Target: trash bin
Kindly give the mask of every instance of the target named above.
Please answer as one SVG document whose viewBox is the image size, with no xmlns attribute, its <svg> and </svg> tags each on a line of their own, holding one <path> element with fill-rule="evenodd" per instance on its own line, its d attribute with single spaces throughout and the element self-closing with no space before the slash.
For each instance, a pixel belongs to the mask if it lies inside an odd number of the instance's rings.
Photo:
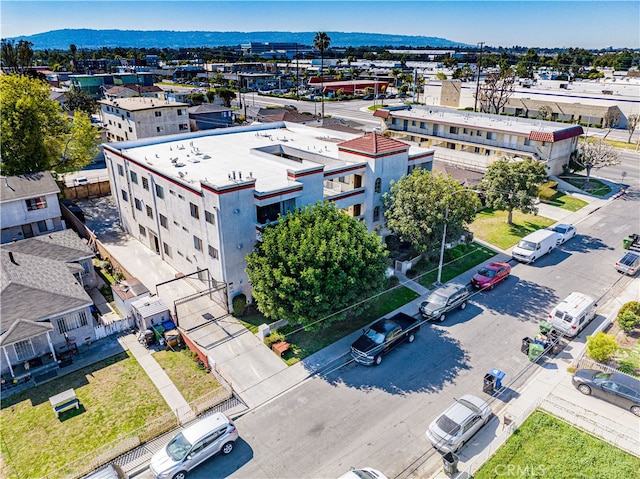
<svg viewBox="0 0 640 479">
<path fill-rule="evenodd" d="M 542 320 L 539 324 L 539 331 L 544 334 L 549 334 L 553 329 L 553 325 L 549 322 L 545 320 Z"/>
<path fill-rule="evenodd" d="M 526 355 L 528 354 L 529 350 L 529 346 L 533 341 L 531 338 L 527 337 L 526 337 L 522 339 L 521 350 L 522 353 Z"/>
<path fill-rule="evenodd" d="M 454 477 L 458 472 L 457 464 L 459 459 L 457 455 L 452 452 L 447 452 L 443 457 L 443 462 L 444 470 L 445 474 L 449 477 Z"/>
<path fill-rule="evenodd" d="M 529 348 L 528 357 L 531 362 L 535 361 L 544 353 L 545 347 L 542 345 L 537 343 L 533 343 L 529 345 Z"/>
<path fill-rule="evenodd" d="M 633 243 L 633 238 L 629 237 L 625 237 L 627 238 L 623 238 L 623 248 L 628 250 Z"/>
<path fill-rule="evenodd" d="M 488 373 L 495 377 L 495 388 L 499 390 L 502 386 L 502 384 L 501 383 L 505 376 L 505 372 L 502 371 L 496 368 L 494 368 Z"/>
<path fill-rule="evenodd" d="M 483 387 L 483 392 L 489 394 L 493 394 L 495 386 L 496 377 L 489 373 L 484 376 Z"/>
</svg>

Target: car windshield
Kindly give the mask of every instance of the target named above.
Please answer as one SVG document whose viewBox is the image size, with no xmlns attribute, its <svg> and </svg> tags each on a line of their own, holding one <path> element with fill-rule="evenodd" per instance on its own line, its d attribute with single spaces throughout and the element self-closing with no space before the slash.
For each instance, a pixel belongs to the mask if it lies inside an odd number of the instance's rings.
<svg viewBox="0 0 640 479">
<path fill-rule="evenodd" d="M 452 436 L 456 435 L 460 429 L 460 425 L 443 414 L 437 421 L 436 423 L 441 430 L 448 434 Z"/>
<path fill-rule="evenodd" d="M 427 298 L 427 302 L 431 304 L 440 305 L 438 306 L 446 305 L 447 299 L 447 297 L 440 294 L 436 292 L 434 292 Z"/>
<path fill-rule="evenodd" d="M 184 434 L 180 433 L 172 439 L 166 447 L 166 451 L 169 456 L 175 461 L 179 461 L 183 459 L 188 453 L 192 446 L 188 441 L 183 435 Z"/>
<path fill-rule="evenodd" d="M 372 329 L 368 329 L 365 334 L 366 336 L 367 337 L 377 344 L 382 344 L 384 341 L 385 335 Z"/>
<path fill-rule="evenodd" d="M 567 231 L 567 229 L 568 228 L 564 227 L 557 226 L 553 228 L 553 231 L 558 232 L 556 233 L 565 234 Z"/>
<path fill-rule="evenodd" d="M 496 271 L 491 269 L 486 268 L 482 268 L 478 270 L 478 274 L 484 277 L 491 278 L 495 277 Z"/>
<path fill-rule="evenodd" d="M 369 472 L 364 470 L 357 470 L 355 469 L 351 471 L 351 472 L 360 479 L 375 479 L 376 476 Z"/>
<path fill-rule="evenodd" d="M 523 249 L 525 250 L 534 251 L 535 249 L 535 243 L 528 241 L 522 240 L 518 243 L 518 247 Z"/>
</svg>

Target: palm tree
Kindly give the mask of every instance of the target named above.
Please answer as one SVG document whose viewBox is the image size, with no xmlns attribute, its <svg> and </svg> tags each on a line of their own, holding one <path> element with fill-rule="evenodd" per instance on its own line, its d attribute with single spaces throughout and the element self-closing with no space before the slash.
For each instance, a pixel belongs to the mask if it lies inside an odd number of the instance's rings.
<svg viewBox="0 0 640 479">
<path fill-rule="evenodd" d="M 324 54 L 325 50 L 328 49 L 331 41 L 330 37 L 324 32 L 317 32 L 314 39 L 313 43 L 314 47 L 320 51 L 321 55 L 321 68 L 320 72 L 321 82 L 321 116 L 324 121 L 324 93 L 323 76 Z"/>
</svg>

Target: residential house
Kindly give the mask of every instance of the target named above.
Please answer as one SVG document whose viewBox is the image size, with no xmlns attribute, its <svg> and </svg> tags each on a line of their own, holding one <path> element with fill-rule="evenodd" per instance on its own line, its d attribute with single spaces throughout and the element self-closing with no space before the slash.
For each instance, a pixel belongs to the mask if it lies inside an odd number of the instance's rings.
<svg viewBox="0 0 640 479">
<path fill-rule="evenodd" d="M 159 87 L 155 85 L 148 86 L 133 84 L 126 85 L 119 85 L 109 88 L 104 91 L 104 97 L 108 100 L 116 100 L 121 98 L 140 97 L 163 99 L 165 98 L 164 91 Z"/>
<path fill-rule="evenodd" d="M 106 130 L 108 141 L 123 141 L 151 137 L 163 136 L 190 131 L 187 104 L 152 98 L 135 97 L 112 100 L 102 100 L 98 102 L 100 104 L 102 122 Z"/>
<path fill-rule="evenodd" d="M 92 261 L 94 254 L 82 239 L 72 230 L 65 230 L 3 245 L 0 251 L 0 313 L 2 320 L 0 327 L 0 370 L 4 378 L 20 379 L 39 372 L 58 369 L 57 358 L 71 348 L 96 340 L 92 313 L 93 301 L 84 289 L 97 286 L 97 280 Z"/>
<path fill-rule="evenodd" d="M 252 251 L 265 226 L 278 220 L 280 214 L 321 201 L 333 202 L 351 216 L 364 222 L 370 231 L 383 228 L 382 197 L 392 183 L 417 168 L 432 169 L 433 150 L 425 149 L 374 133 L 364 135 L 283 122 L 210 130 L 160 139 L 150 139 L 103 145 L 113 194 L 124 229 L 178 271 L 188 274 L 197 270 L 208 270 L 217 287 L 228 289 L 224 306 L 230 307 L 233 296 L 242 293 L 251 299 L 251 290 L 246 272 L 245 255 Z"/>
<path fill-rule="evenodd" d="M 375 111 L 373 115 L 381 119 L 381 124 L 386 133 L 396 138 L 418 143 L 422 146 L 435 149 L 435 159 L 463 168 L 479 171 L 485 171 L 496 160 L 503 157 L 518 158 L 531 158 L 544 162 L 548 176 L 562 174 L 564 164 L 568 164 L 571 153 L 576 149 L 579 136 L 583 134 L 583 127 L 554 122 L 489 114 L 426 106 L 407 109 L 382 108 Z"/>
<path fill-rule="evenodd" d="M 1 243 L 19 240 L 66 229 L 62 216 L 58 199 L 59 188 L 50 172 L 42 172 L 33 174 L 5 177 L 0 177 L 0 209 Z"/>
<path fill-rule="evenodd" d="M 205 103 L 200 105 L 194 106 L 188 108 L 188 113 L 191 124 L 191 130 L 196 131 L 220 128 L 225 128 L 233 125 L 233 117 L 231 108 L 216 105 L 209 103 Z"/>
<path fill-rule="evenodd" d="M 125 317 L 133 317 L 132 312 L 131 304 L 139 299 L 149 297 L 149 290 L 141 281 L 136 278 L 130 278 L 111 285 L 115 306 L 119 313 Z"/>
</svg>

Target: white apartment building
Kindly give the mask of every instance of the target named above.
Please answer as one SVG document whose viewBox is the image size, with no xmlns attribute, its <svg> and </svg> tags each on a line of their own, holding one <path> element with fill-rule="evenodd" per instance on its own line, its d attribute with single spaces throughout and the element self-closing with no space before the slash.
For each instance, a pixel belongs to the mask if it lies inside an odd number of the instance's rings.
<svg viewBox="0 0 640 479">
<path fill-rule="evenodd" d="M 264 227 L 288 211 L 320 201 L 331 201 L 354 217 L 366 222 L 369 231 L 383 227 L 382 195 L 389 190 L 391 180 L 396 180 L 417 168 L 432 169 L 433 151 L 408 144 L 374 133 L 360 135 L 290 123 L 280 122 L 198 132 L 167 138 L 158 138 L 103 145 L 113 194 L 125 230 L 159 255 L 177 271 L 189 274 L 201 269 L 208 269 L 217 286 L 226 285 L 228 307 L 236 294 L 243 293 L 251 299 L 251 291 L 246 272 L 245 256 L 251 252 Z"/>
<path fill-rule="evenodd" d="M 189 104 L 170 101 L 156 98 L 135 97 L 99 101 L 102 121 L 107 133 L 107 140 L 111 142 L 134 140 L 142 138 L 155 137 L 190 132 L 190 125 L 188 113 Z"/>
<path fill-rule="evenodd" d="M 574 125 L 541 120 L 471 112 L 439 107 L 422 106 L 409 109 L 380 108 L 373 115 L 380 118 L 383 129 L 397 138 L 407 140 L 435 150 L 435 158 L 448 164 L 476 171 L 485 171 L 492 162 L 503 157 L 511 157 L 532 158 L 546 163 L 547 175 L 557 175 L 562 173 L 562 167 L 569 162 L 570 155 L 577 147 L 578 139 L 583 133 L 582 127 Z"/>
</svg>

